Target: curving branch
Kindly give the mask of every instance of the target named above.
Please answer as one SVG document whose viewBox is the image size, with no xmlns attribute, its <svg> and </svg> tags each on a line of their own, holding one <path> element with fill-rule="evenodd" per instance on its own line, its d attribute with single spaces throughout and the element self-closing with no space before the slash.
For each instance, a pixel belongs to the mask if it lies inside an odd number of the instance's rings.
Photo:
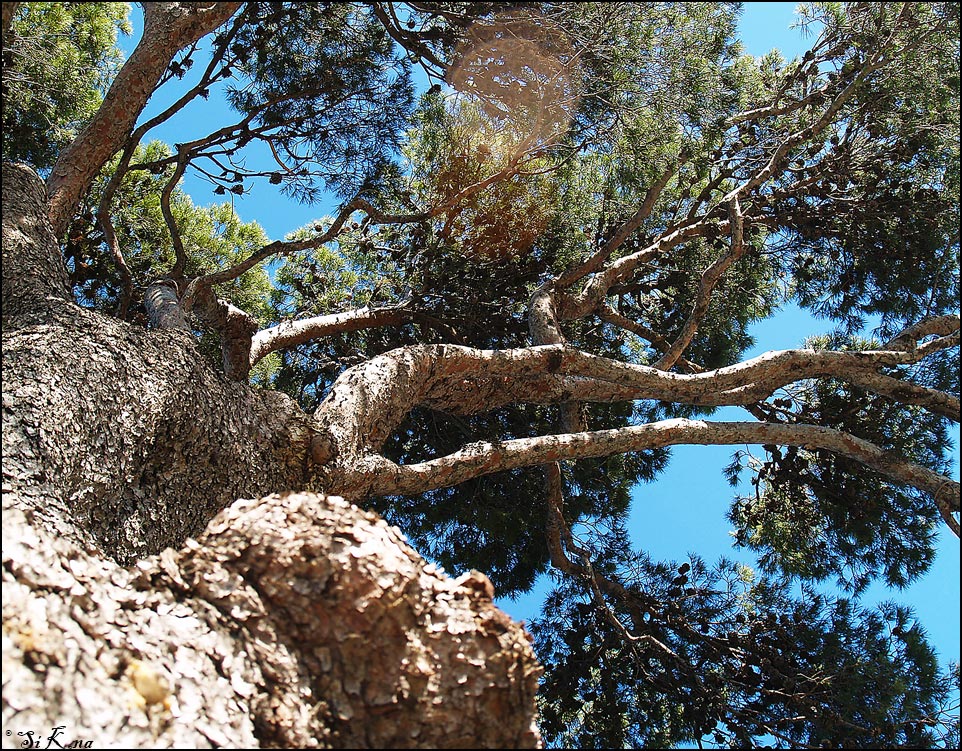
<svg viewBox="0 0 962 751">
<path fill-rule="evenodd" d="M 668 350 L 670 343 L 655 331 L 636 321 L 630 319 L 614 310 L 606 303 L 601 303 L 598 308 L 597 313 L 599 318 L 607 323 L 630 332 L 650 343 L 652 347 L 663 354 Z M 704 368 L 684 358 L 679 356 L 675 363 L 681 365 L 685 372 L 692 373 L 704 372 Z"/>
<path fill-rule="evenodd" d="M 187 262 L 187 257 L 182 238 L 170 205 L 170 199 L 174 189 L 183 176 L 188 163 L 188 153 L 178 147 L 176 168 L 163 188 L 160 199 L 162 213 L 170 235 L 175 255 L 175 262 L 169 273 L 170 278 L 179 283 L 183 278 Z"/>
<path fill-rule="evenodd" d="M 435 328 L 450 338 L 457 339 L 458 335 L 454 329 L 438 319 L 402 306 L 375 308 L 366 306 L 358 309 L 304 319 L 286 321 L 258 332 L 254 335 L 250 353 L 250 363 L 251 367 L 264 357 L 273 352 L 331 335 L 387 326 L 400 326 L 410 323 L 417 323 Z"/>
<path fill-rule="evenodd" d="M 932 335 L 943 337 L 958 333 L 960 329 L 960 316 L 951 314 L 924 319 L 908 327 L 894 337 L 884 345 L 884 349 L 902 349 L 909 348 L 914 349 L 919 341 L 928 336 Z"/>
<path fill-rule="evenodd" d="M 917 487 L 940 499 L 955 494 L 947 509 L 957 509 L 957 484 L 943 476 L 896 457 L 862 439 L 832 429 L 811 425 L 671 421 L 610 431 L 589 432 L 574 420 L 563 419 L 563 434 L 492 444 L 474 444 L 446 457 L 401 467 L 378 455 L 384 442 L 412 408 L 426 403 L 461 413 L 480 412 L 511 400 L 575 404 L 589 400 L 650 399 L 697 405 L 743 404 L 749 406 L 792 382 L 826 377 L 852 381 L 898 399 L 901 382 L 878 372 L 880 368 L 915 363 L 925 355 L 916 350 L 870 350 L 854 352 L 793 350 L 769 353 L 740 364 L 697 374 L 679 374 L 599 357 L 559 344 L 507 350 L 479 350 L 456 345 L 411 346 L 391 351 L 348 370 L 338 379 L 314 416 L 317 429 L 312 450 L 318 473 L 353 497 L 371 494 L 412 494 L 455 484 L 495 471 L 683 443 L 778 443 L 832 451 L 865 464 L 900 483 Z M 951 396 L 917 387 L 908 393 L 909 400 L 958 420 L 958 410 L 948 415 Z M 954 337 L 941 338 L 947 347 Z"/>
<path fill-rule="evenodd" d="M 598 250 L 583 262 L 559 276 L 554 282 L 553 287 L 559 290 L 569 287 L 600 268 L 608 259 L 614 251 L 618 248 L 641 226 L 651 213 L 655 203 L 673 175 L 677 173 L 684 161 L 680 160 L 671 164 L 648 190 L 641 204 L 632 217 L 621 225 Z"/>
<path fill-rule="evenodd" d="M 960 399 L 951 394 L 919 385 L 907 380 L 902 380 L 878 373 L 866 371 L 867 372 L 854 372 L 848 375 L 846 380 L 854 385 L 890 398 L 901 403 L 920 406 L 959 423 L 960 407 Z"/>
<path fill-rule="evenodd" d="M 407 214 L 387 214 L 377 209 L 366 200 L 360 197 L 356 197 L 342 206 L 327 229 L 322 233 L 313 238 L 289 241 L 274 241 L 265 246 L 231 267 L 195 278 L 190 282 L 184 295 L 184 305 L 189 308 L 194 297 L 202 289 L 231 281 L 271 257 L 289 255 L 299 251 L 317 248 L 337 238 L 348 220 L 355 212 L 362 211 L 372 220 L 381 224 L 402 224 L 423 221 L 441 212 L 440 208 L 430 211 Z"/>
<path fill-rule="evenodd" d="M 176 53 L 226 22 L 242 4 L 237 2 L 217 3 L 144 3 L 145 25 L 143 36 L 113 82 L 100 108 L 72 142 L 62 151 L 47 180 L 48 198 L 48 213 L 55 236 L 62 237 L 82 197 L 102 167 L 125 143 L 147 101 Z"/>
<path fill-rule="evenodd" d="M 868 441 L 834 429 L 815 425 L 730 422 L 711 422 L 683 419 L 671 419 L 658 422 L 615 429 L 514 439 L 496 443 L 478 442 L 444 457 L 410 465 L 398 465 L 382 457 L 373 457 L 360 472 L 365 477 L 354 479 L 378 494 L 417 494 L 429 489 L 454 485 L 487 474 L 557 461 L 600 457 L 682 444 L 710 445 L 765 444 L 795 446 L 806 449 L 828 451 L 858 462 L 899 484 L 914 487 L 940 500 L 950 510 L 956 512 L 960 509 L 960 483 L 920 465 L 902 459 Z"/>
<path fill-rule="evenodd" d="M 392 3 L 384 3 L 374 2 L 371 7 L 374 14 L 390 37 L 408 53 L 417 57 L 429 78 L 442 78 L 448 67 L 447 63 L 438 58 L 430 48 L 421 41 L 419 33 L 406 31 L 397 17 Z"/>
<path fill-rule="evenodd" d="M 546 383 L 538 379 L 544 376 L 575 377 L 607 384 L 606 396 L 629 393 L 633 399 L 649 399 L 704 406 L 750 404 L 784 386 L 800 380 L 828 377 L 844 380 L 858 378 L 881 367 L 914 364 L 924 356 L 918 351 L 869 350 L 852 352 L 842 351 L 788 350 L 767 353 L 740 364 L 695 374 L 678 374 L 597 356 L 560 344 L 502 350 L 480 350 L 457 345 L 442 344 L 404 347 L 381 355 L 346 371 L 336 382 L 315 416 L 322 428 L 332 426 L 332 442 L 352 457 L 378 451 L 382 443 L 412 408 L 426 402 L 459 403 L 466 412 L 491 408 L 479 396 L 490 393 L 492 381 L 519 379 L 517 395 L 524 396 L 522 383 L 528 382 L 544 396 Z M 575 402 L 583 399 L 578 390 L 554 391 L 560 398 Z M 943 408 L 946 396 L 935 391 L 925 408 Z M 580 382 L 570 379 L 563 386 L 575 390 Z M 377 404 L 380 411 L 372 413 L 371 404 Z M 959 414 L 946 415 L 958 422 Z M 476 380 L 485 387 L 475 390 Z"/>
<path fill-rule="evenodd" d="M 461 378 L 496 377 L 529 379 L 537 375 L 554 374 L 592 379 L 634 389 L 635 397 L 707 406 L 749 403 L 750 397 L 734 402 L 729 395 L 749 390 L 771 392 L 799 380 L 832 377 L 869 388 L 877 388 L 880 393 L 926 407 L 959 422 L 958 402 L 950 395 L 909 383 L 904 394 L 897 390 L 907 383 L 875 372 L 878 367 L 913 364 L 923 358 L 921 353 L 889 350 L 844 351 L 799 349 L 769 352 L 739 364 L 693 374 L 670 373 L 648 366 L 630 364 L 594 355 L 563 345 L 553 345 L 505 350 L 479 350 L 451 345 L 416 348 L 426 359 L 443 359 L 447 367 Z M 430 393 L 435 398 L 450 384 L 440 378 Z M 951 346 L 957 339 L 946 337 L 943 346 Z"/>
<path fill-rule="evenodd" d="M 731 228 L 730 250 L 717 260 L 702 274 L 695 304 L 678 337 L 667 349 L 664 354 L 653 366 L 659 369 L 668 370 L 674 366 L 694 337 L 700 324 L 708 310 L 713 291 L 725 273 L 745 253 L 744 232 L 744 218 L 736 195 L 731 200 L 729 206 L 729 220 Z"/>
</svg>

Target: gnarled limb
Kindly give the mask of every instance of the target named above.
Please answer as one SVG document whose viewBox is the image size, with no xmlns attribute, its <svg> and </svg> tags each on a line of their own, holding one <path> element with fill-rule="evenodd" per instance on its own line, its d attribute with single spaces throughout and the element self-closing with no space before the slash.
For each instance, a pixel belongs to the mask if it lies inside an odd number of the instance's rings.
<svg viewBox="0 0 962 751">
<path fill-rule="evenodd" d="M 30 522 L 14 494 L 5 492 L 3 529 L 4 725 L 27 729 L 66 726 L 71 737 L 109 746 L 356 748 L 437 747 L 537 747 L 534 698 L 540 671 L 525 630 L 493 606 L 491 582 L 475 571 L 454 581 L 427 564 L 384 521 L 337 498 L 306 493 L 278 495 L 235 503 L 214 518 L 197 539 L 126 568 L 95 555 Z"/>
<path fill-rule="evenodd" d="M 532 379 L 535 384 L 542 375 L 596 380 L 635 390 L 635 397 L 687 403 L 720 403 L 740 396 L 748 404 L 788 383 L 817 377 L 856 378 L 878 366 L 911 363 L 922 356 L 917 350 L 846 352 L 796 350 L 771 353 L 739 365 L 692 375 L 681 375 L 593 356 L 558 344 L 514 350 L 486 351 L 451 345 L 434 345 L 398 349 L 346 371 L 314 415 L 320 432 L 315 454 L 322 477 L 318 480 L 355 498 L 371 494 L 414 494 L 459 483 L 489 473 L 569 459 L 589 458 L 684 443 L 705 444 L 783 444 L 834 452 L 864 464 L 895 481 L 943 498 L 947 482 L 958 508 L 958 484 L 940 474 L 895 457 L 867 441 L 836 430 L 813 425 L 754 423 L 711 423 L 677 420 L 605 431 L 576 431 L 492 444 L 473 444 L 447 456 L 411 465 L 399 466 L 379 455 L 381 445 L 411 409 L 420 404 L 442 401 L 452 404 L 451 393 L 460 395 L 466 411 L 471 411 L 471 380 L 480 378 L 486 393 L 497 379 Z M 579 401 L 577 390 L 568 403 Z"/>
<path fill-rule="evenodd" d="M 187 256 L 180 231 L 170 205 L 170 199 L 174 189 L 183 176 L 188 162 L 188 153 L 178 147 L 176 167 L 161 192 L 160 203 L 162 212 L 171 240 L 175 255 L 175 262 L 169 273 L 169 277 L 179 284 L 183 279 L 187 262 Z"/>
<path fill-rule="evenodd" d="M 272 352 L 331 335 L 384 326 L 398 326 L 410 323 L 417 323 L 435 328 L 452 338 L 457 338 L 457 332 L 442 321 L 402 306 L 375 308 L 367 306 L 358 309 L 303 319 L 290 320 L 260 331 L 254 335 L 250 353 L 250 366 L 255 365 L 258 361 Z"/>
<path fill-rule="evenodd" d="M 401 348 L 374 358 L 343 373 L 315 414 L 320 429 L 347 464 L 374 454 L 412 408 L 428 402 L 456 404 L 459 398 L 466 414 L 488 407 L 479 397 L 490 390 L 492 379 L 532 379 L 532 393 L 544 394 L 549 385 L 537 378 L 552 375 L 591 379 L 633 391 L 634 397 L 700 405 L 749 404 L 792 382 L 819 377 L 856 378 L 880 366 L 910 364 L 923 357 L 919 350 L 872 350 L 857 352 L 794 350 L 768 353 L 741 364 L 695 374 L 683 375 L 595 356 L 559 344 L 507 350 L 480 350 L 454 345 L 430 345 Z M 944 412 L 950 396 L 933 391 L 925 395 L 916 390 L 911 395 L 915 403 Z M 579 394 L 554 391 L 573 403 L 579 401 Z M 483 389 L 472 393 L 471 380 L 479 379 Z M 617 391 L 610 386 L 601 392 L 609 397 Z M 880 379 L 892 396 L 888 381 Z"/>
<path fill-rule="evenodd" d="M 497 443 L 482 442 L 465 446 L 462 450 L 440 458 L 403 466 L 379 457 L 369 462 L 352 484 L 367 487 L 367 491 L 382 494 L 414 494 L 433 488 L 454 485 L 485 474 L 569 459 L 593 458 L 682 444 L 709 445 L 762 444 L 786 445 L 835 453 L 858 462 L 900 484 L 914 487 L 936 497 L 943 498 L 952 510 L 959 510 L 960 485 L 946 476 L 897 457 L 867 441 L 835 429 L 812 425 L 794 424 L 711 422 L 696 420 L 674 419 L 615 429 L 507 440 Z"/>
</svg>

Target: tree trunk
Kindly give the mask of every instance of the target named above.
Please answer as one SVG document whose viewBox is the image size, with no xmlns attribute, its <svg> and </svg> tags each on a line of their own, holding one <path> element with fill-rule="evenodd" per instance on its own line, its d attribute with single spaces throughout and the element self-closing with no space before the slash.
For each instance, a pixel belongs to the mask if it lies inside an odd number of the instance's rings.
<svg viewBox="0 0 962 751">
<path fill-rule="evenodd" d="M 491 583 L 476 571 L 454 582 L 421 560 L 396 530 L 338 497 L 310 492 L 313 421 L 285 396 L 225 381 L 197 353 L 191 333 L 178 328 L 145 332 L 75 305 L 47 216 L 43 183 L 26 167 L 3 165 L 3 711 L 6 747 L 53 736 L 62 746 L 72 740 L 115 746 L 531 747 L 539 743 L 533 706 L 539 670 L 524 631 L 493 606 Z"/>
</svg>

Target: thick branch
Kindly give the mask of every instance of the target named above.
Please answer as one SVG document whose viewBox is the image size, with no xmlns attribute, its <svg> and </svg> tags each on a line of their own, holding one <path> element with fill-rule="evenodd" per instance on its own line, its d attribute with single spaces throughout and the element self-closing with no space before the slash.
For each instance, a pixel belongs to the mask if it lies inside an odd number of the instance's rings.
<svg viewBox="0 0 962 751">
<path fill-rule="evenodd" d="M 273 352 L 327 336 L 383 326 L 399 326 L 409 323 L 419 323 L 438 329 L 448 336 L 457 337 L 456 331 L 437 319 L 403 307 L 371 308 L 366 306 L 359 309 L 304 319 L 285 321 L 275 326 L 257 332 L 253 339 L 250 354 L 251 367 L 264 357 Z"/>
<path fill-rule="evenodd" d="M 682 444 L 709 445 L 759 444 L 789 445 L 812 450 L 824 450 L 852 459 L 880 473 L 896 483 L 913 487 L 946 501 L 953 510 L 959 510 L 960 485 L 952 479 L 916 464 L 903 460 L 867 441 L 837 430 L 820 426 L 725 422 L 712 423 L 694 420 L 675 419 L 617 429 L 509 440 L 505 442 L 472 444 L 453 454 L 416 464 L 400 466 L 381 458 L 370 464 L 372 471 L 368 479 L 372 491 L 381 494 L 415 494 L 431 488 L 450 486 L 491 473 L 563 460 L 594 458 Z"/>
<path fill-rule="evenodd" d="M 560 404 L 576 401 L 582 403 L 608 403 L 629 401 L 644 398 L 636 388 L 590 378 L 572 377 L 556 374 L 541 374 L 523 378 L 467 378 L 458 383 L 446 383 L 442 393 L 433 394 L 426 399 L 425 405 L 433 409 L 459 415 L 468 415 L 489 412 L 511 404 Z"/>
<path fill-rule="evenodd" d="M 551 373 L 595 379 L 637 389 L 638 397 L 703 405 L 738 404 L 721 395 L 745 388 L 774 390 L 799 380 L 821 377 L 834 377 L 843 380 L 860 379 L 882 366 L 911 364 L 921 359 L 921 353 L 889 350 L 843 351 L 821 350 L 789 350 L 769 352 L 739 364 L 695 374 L 668 373 L 648 366 L 629 364 L 558 345 L 494 351 L 447 346 L 440 350 L 425 349 L 425 357 L 444 357 L 448 364 L 437 366 L 438 375 L 448 371 L 462 377 L 494 377 L 522 378 Z M 913 392 L 913 403 L 921 403 L 922 393 L 928 394 L 931 400 L 923 406 L 943 409 L 953 397 L 931 389 L 923 391 L 918 387 Z M 894 395 L 898 379 L 876 379 L 875 383 L 882 384 Z M 448 382 L 438 379 L 439 389 L 446 386 Z M 958 412 L 947 415 L 958 422 Z M 432 390 L 431 397 L 441 395 Z"/>
<path fill-rule="evenodd" d="M 371 5 L 375 16 L 381 23 L 391 38 L 405 50 L 416 55 L 434 67 L 437 75 L 442 75 L 447 68 L 447 64 L 436 57 L 429 47 L 421 43 L 416 33 L 409 33 L 404 30 L 394 14 L 394 10 L 391 3 L 386 4 L 391 13 L 389 18 L 381 3 L 375 2 Z"/>
<path fill-rule="evenodd" d="M 942 337 L 958 332 L 960 328 L 960 316 L 951 314 L 925 319 L 905 329 L 883 346 L 887 349 L 915 348 L 920 340 L 927 336 L 934 335 Z"/>
<path fill-rule="evenodd" d="M 923 355 L 918 351 L 873 351 L 851 352 L 795 350 L 768 353 L 741 364 L 696 374 L 678 374 L 603 358 L 558 344 L 507 350 L 480 350 L 454 345 L 409 346 L 381 355 L 347 371 L 337 380 L 315 416 L 330 434 L 330 443 L 341 454 L 344 467 L 379 450 L 382 443 L 412 408 L 424 403 L 462 404 L 463 411 L 479 411 L 488 407 L 479 397 L 490 393 L 492 380 L 503 379 L 531 383 L 531 393 L 545 396 L 546 390 L 560 386 L 537 380 L 539 376 L 581 377 L 631 391 L 635 398 L 701 405 L 750 404 L 791 382 L 818 377 L 857 378 L 880 366 L 916 363 Z M 945 396 L 935 392 L 926 407 L 945 411 Z M 552 391 L 572 403 L 580 400 L 579 392 Z M 473 388 L 477 378 L 482 388 Z"/>
<path fill-rule="evenodd" d="M 233 305 L 216 297 L 208 287 L 195 300 L 192 309 L 203 324 L 218 334 L 221 346 L 222 360 L 225 376 L 232 381 L 246 381 L 251 367 L 250 354 L 252 343 L 252 338 L 258 327 L 256 320 L 249 314 Z"/>
<path fill-rule="evenodd" d="M 742 364 L 688 376 L 602 358 L 560 345 L 489 351 L 451 345 L 405 347 L 374 358 L 342 374 L 314 415 L 318 433 L 311 448 L 321 484 L 353 497 L 374 493 L 414 493 L 461 482 L 491 471 L 644 448 L 631 433 L 588 433 L 575 419 L 565 419 L 565 434 L 582 436 L 568 441 L 560 452 L 549 442 L 556 437 L 546 436 L 528 444 L 510 442 L 501 446 L 516 446 L 511 464 L 497 450 L 465 451 L 412 468 L 399 468 L 379 456 L 382 444 L 414 407 L 425 404 L 442 405 L 455 412 L 473 413 L 503 402 L 506 397 L 492 394 L 499 382 L 518 381 L 514 395 L 524 398 L 526 384 L 533 400 L 554 396 L 563 404 L 577 404 L 585 393 L 608 399 L 625 396 L 699 405 L 751 404 L 793 381 L 819 377 L 856 378 L 884 365 L 911 364 L 922 357 L 921 351 L 887 351 L 842 352 L 797 350 L 769 353 Z M 757 430 L 799 429 L 801 433 L 787 433 L 786 444 L 822 446 L 876 467 L 881 460 L 869 450 L 840 445 L 839 440 L 851 438 L 812 426 L 762 425 Z M 905 461 L 885 459 L 898 465 L 906 482 L 934 493 L 935 474 L 922 469 L 920 478 L 904 469 Z M 772 435 L 754 434 L 736 441 L 778 443 Z M 620 449 L 616 441 L 604 449 L 606 439 L 614 437 L 624 441 L 631 437 Z M 682 438 L 676 442 L 726 442 L 722 440 L 701 441 Z"/>
<path fill-rule="evenodd" d="M 143 37 L 113 82 L 100 108 L 69 146 L 62 151 L 47 181 L 49 196 L 49 214 L 54 233 L 58 238 L 64 233 L 83 195 L 101 168 L 126 141 L 147 101 L 176 53 L 224 23 L 242 4 L 233 2 L 217 3 L 144 3 L 145 25 Z"/>
<path fill-rule="evenodd" d="M 958 422 L 960 418 L 960 400 L 951 394 L 916 384 L 906 380 L 902 380 L 874 372 L 864 372 L 848 374 L 847 380 L 854 385 L 885 396 L 904 404 L 912 404 L 922 406 L 937 414 Z"/>
</svg>

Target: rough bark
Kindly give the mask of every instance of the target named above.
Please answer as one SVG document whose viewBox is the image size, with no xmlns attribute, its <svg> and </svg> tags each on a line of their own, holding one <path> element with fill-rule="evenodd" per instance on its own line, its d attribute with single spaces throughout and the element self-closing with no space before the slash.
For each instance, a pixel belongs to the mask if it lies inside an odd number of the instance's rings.
<svg viewBox="0 0 962 751">
<path fill-rule="evenodd" d="M 477 571 L 454 581 L 424 563 L 392 527 L 338 498 L 305 493 L 237 502 L 213 520 L 200 539 L 127 568 L 83 550 L 31 523 L 21 508 L 4 508 L 3 575 L 3 713 L 5 729 L 45 739 L 57 726 L 65 726 L 60 741 L 92 740 L 95 747 L 344 747 L 348 748 L 453 747 L 533 747 L 538 739 L 532 709 L 539 671 L 524 632 L 491 603 L 491 583 Z M 20 741 L 4 738 L 5 748 Z"/>
<path fill-rule="evenodd" d="M 27 738 L 92 741 L 97 746 L 489 747 L 538 745 L 534 700 L 539 669 L 524 631 L 493 606 L 491 582 L 477 572 L 453 581 L 423 562 L 386 523 L 334 496 L 286 492 L 310 487 L 311 418 L 284 396 L 224 380 L 197 353 L 191 334 L 179 328 L 145 331 L 81 308 L 71 301 L 59 253 L 44 212 L 44 184 L 26 168 L 4 164 L 3 221 L 3 622 L 3 710 L 6 747 Z"/>
<path fill-rule="evenodd" d="M 146 332 L 79 307 L 70 300 L 59 252 L 43 216 L 42 184 L 22 167 L 3 166 L 4 307 L 3 350 L 4 408 L 4 482 L 23 495 L 46 497 L 40 509 L 58 508 L 67 522 L 66 533 L 78 535 L 121 561 L 156 552 L 200 531 L 215 513 L 237 498 L 303 486 L 305 456 L 311 436 L 307 416 L 286 396 L 223 382 L 200 356 L 188 331 L 174 329 Z"/>
</svg>

